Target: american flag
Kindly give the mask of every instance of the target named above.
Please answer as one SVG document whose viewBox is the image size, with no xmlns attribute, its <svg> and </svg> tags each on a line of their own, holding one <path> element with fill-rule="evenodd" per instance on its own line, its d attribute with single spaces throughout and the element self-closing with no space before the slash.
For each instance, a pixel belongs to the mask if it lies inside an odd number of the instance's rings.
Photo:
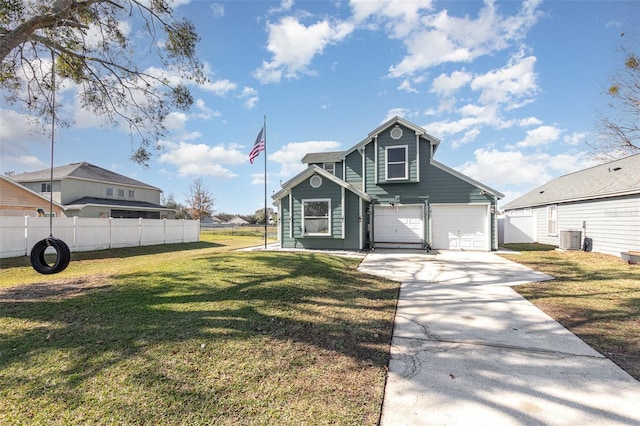
<svg viewBox="0 0 640 426">
<path fill-rule="evenodd" d="M 264 130 L 264 126 L 260 131 L 257 137 L 252 149 L 249 154 L 249 160 L 252 165 L 254 160 L 257 156 L 258 156 L 261 151 L 265 151 L 265 141 L 263 137 Z"/>
</svg>

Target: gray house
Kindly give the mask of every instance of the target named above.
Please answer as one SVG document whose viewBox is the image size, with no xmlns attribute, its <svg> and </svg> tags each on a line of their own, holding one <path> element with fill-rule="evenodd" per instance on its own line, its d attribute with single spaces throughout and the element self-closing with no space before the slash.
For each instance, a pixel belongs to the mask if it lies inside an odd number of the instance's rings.
<svg viewBox="0 0 640 426">
<path fill-rule="evenodd" d="M 66 216 L 86 217 L 143 218 L 157 219 L 175 217 L 175 210 L 160 206 L 161 189 L 105 169 L 86 162 L 81 162 L 53 168 L 53 185 L 51 185 L 51 169 L 46 169 L 13 176 L 13 180 L 34 192 L 44 195 L 49 199 L 51 191 L 53 200 L 63 205 Z"/>
<path fill-rule="evenodd" d="M 508 203 L 501 208 L 505 210 L 505 242 L 536 242 L 553 245 L 569 249 L 585 249 L 607 254 L 618 255 L 629 250 L 640 250 L 640 153 L 618 160 L 586 169 L 557 178 Z M 512 239 L 508 235 L 515 228 Z"/>
<path fill-rule="evenodd" d="M 358 250 L 378 247 L 452 249 L 488 251 L 498 249 L 496 205 L 502 194 L 434 160 L 434 156 L 440 141 L 421 128 L 399 117 L 394 117 L 368 134 L 366 138 L 346 151 L 307 154 L 302 161 L 309 167 L 282 185 L 282 189 L 272 196 L 279 213 L 278 234 L 280 245 L 285 248 L 341 249 Z"/>
</svg>

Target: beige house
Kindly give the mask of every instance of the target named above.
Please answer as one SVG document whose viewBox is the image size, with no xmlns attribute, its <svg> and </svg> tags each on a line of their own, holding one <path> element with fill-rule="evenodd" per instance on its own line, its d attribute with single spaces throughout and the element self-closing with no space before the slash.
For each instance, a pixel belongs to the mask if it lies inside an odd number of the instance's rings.
<svg viewBox="0 0 640 426">
<path fill-rule="evenodd" d="M 86 162 L 81 162 L 53 168 L 53 181 L 50 180 L 51 170 L 47 169 L 13 176 L 13 180 L 21 184 L 32 192 L 48 198 L 53 190 L 53 200 L 63 206 L 67 216 L 73 217 L 116 218 L 148 218 L 152 219 L 171 218 L 175 217 L 175 210 L 160 206 L 161 189 Z"/>
<path fill-rule="evenodd" d="M 51 210 L 56 217 L 64 216 L 64 207 L 59 203 L 54 201 L 51 206 L 51 199 L 29 189 L 8 177 L 0 174 L 0 216 L 48 216 Z"/>
</svg>

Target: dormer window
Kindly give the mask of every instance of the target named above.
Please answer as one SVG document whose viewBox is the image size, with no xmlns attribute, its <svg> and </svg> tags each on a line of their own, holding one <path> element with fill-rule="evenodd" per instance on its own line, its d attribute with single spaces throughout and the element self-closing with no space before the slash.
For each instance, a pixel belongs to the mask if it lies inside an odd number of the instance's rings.
<svg viewBox="0 0 640 426">
<path fill-rule="evenodd" d="M 335 175 L 335 163 L 323 163 L 323 166 L 324 170 L 334 175 Z"/>
<path fill-rule="evenodd" d="M 408 148 L 405 144 L 404 146 L 392 146 L 386 147 L 386 180 L 404 180 L 408 179 L 408 160 L 407 158 Z"/>
</svg>

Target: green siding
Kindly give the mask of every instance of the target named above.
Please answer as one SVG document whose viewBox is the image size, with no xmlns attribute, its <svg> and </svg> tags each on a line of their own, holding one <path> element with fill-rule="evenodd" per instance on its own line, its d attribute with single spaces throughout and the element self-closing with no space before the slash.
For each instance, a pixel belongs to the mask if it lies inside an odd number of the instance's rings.
<svg viewBox="0 0 640 426">
<path fill-rule="evenodd" d="M 346 182 L 360 186 L 362 182 L 362 156 L 358 150 L 354 150 L 345 158 L 346 170 Z"/>
<path fill-rule="evenodd" d="M 343 187 L 332 182 L 327 179 L 323 179 L 323 184 L 318 188 L 311 188 L 308 179 L 293 188 L 288 196 L 282 198 L 283 218 L 281 240 L 281 246 L 287 248 L 341 249 L 348 249 L 355 250 L 359 249 L 359 228 L 360 222 L 359 209 L 360 197 L 348 190 L 344 190 L 345 204 L 343 209 L 342 200 Z M 302 201 L 310 199 L 331 199 L 331 236 L 323 237 L 306 237 L 303 232 L 302 225 Z M 290 237 L 288 222 L 289 214 L 289 195 L 293 201 L 292 223 L 293 229 L 293 238 Z M 343 221 L 344 219 L 344 238 L 342 237 Z"/>
<path fill-rule="evenodd" d="M 409 163 L 408 170 L 408 179 L 404 181 L 390 181 L 389 184 L 401 184 L 411 182 L 417 182 L 417 174 L 416 136 L 415 132 L 403 126 L 399 126 L 403 131 L 403 136 L 399 139 L 395 140 L 391 138 L 390 133 L 391 129 L 387 129 L 383 132 L 379 134 L 377 139 L 378 159 L 377 169 L 378 171 L 378 183 L 384 184 L 386 175 L 385 171 L 386 161 L 386 148 L 392 146 L 407 146 L 407 158 Z M 372 142 L 374 146 L 377 144 Z M 426 142 L 426 146 L 430 143 Z M 423 144 L 425 143 L 423 139 Z"/>
</svg>

